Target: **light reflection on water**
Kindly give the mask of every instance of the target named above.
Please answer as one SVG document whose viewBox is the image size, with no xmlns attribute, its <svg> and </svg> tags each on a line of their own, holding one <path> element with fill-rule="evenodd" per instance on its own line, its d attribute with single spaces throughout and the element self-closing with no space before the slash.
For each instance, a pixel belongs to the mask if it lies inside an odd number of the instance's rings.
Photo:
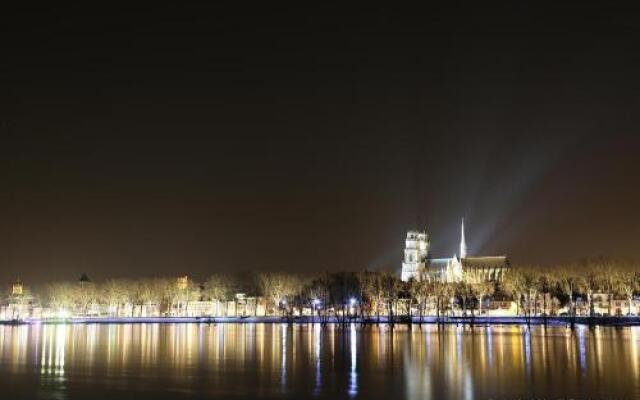
<svg viewBox="0 0 640 400">
<path fill-rule="evenodd" d="M 187 398 L 209 396 L 319 398 L 454 398 L 459 399 L 490 398 L 584 398 L 640 398 L 640 327 L 626 328 L 551 327 L 495 326 L 489 327 L 423 326 L 349 325 L 229 324 L 96 324 L 92 325 L 48 325 L 0 326 L 0 382 L 4 393 L 23 398 Z"/>
</svg>

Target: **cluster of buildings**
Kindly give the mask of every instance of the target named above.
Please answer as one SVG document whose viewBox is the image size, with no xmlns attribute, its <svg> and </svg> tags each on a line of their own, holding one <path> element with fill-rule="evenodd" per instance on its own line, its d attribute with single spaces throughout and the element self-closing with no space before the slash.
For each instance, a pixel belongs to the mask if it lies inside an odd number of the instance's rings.
<svg viewBox="0 0 640 400">
<path fill-rule="evenodd" d="M 0 321 L 32 319 L 50 319 L 76 317 L 108 317 L 113 318 L 134 317 L 254 317 L 277 316 L 282 312 L 281 305 L 273 305 L 263 297 L 248 296 L 244 293 L 236 293 L 232 300 L 210 300 L 203 296 L 203 287 L 194 288 L 186 275 L 164 284 L 170 287 L 171 296 L 166 296 L 161 300 L 114 301 L 110 304 L 105 298 L 100 301 L 93 297 L 87 301 L 81 301 L 83 292 L 93 285 L 87 276 L 83 275 L 72 289 L 76 297 L 61 304 L 44 306 L 26 290 L 19 280 L 12 285 L 10 295 L 0 301 Z M 451 283 L 464 283 L 501 282 L 511 267 L 507 256 L 468 256 L 463 221 L 461 227 L 459 253 L 447 258 L 434 258 L 430 252 L 430 239 L 426 231 L 407 231 L 400 279 L 406 282 L 412 280 Z M 507 299 L 484 298 L 480 301 L 477 312 L 486 316 L 545 315 L 561 315 L 570 313 L 566 305 L 561 305 L 557 299 L 548 294 L 536 296 L 531 304 L 519 304 Z M 594 293 L 589 300 L 578 297 L 574 305 L 576 315 L 587 316 L 593 313 L 598 316 L 640 314 L 640 298 L 626 299 L 617 299 L 606 294 Z M 399 315 L 438 315 L 436 298 L 430 298 L 420 311 L 418 306 L 409 299 L 398 299 L 392 314 Z M 287 310 L 294 316 L 314 316 L 322 306 L 315 299 L 312 304 Z M 453 299 L 447 307 L 449 315 L 458 315 L 463 312 Z M 381 315 L 387 314 L 388 303 L 384 301 L 375 305 Z M 349 314 L 355 315 L 359 306 L 351 299 Z M 336 309 L 331 312 L 337 314 L 345 311 Z"/>
<path fill-rule="evenodd" d="M 0 320 L 15 320 L 28 318 L 35 314 L 41 314 L 41 308 L 38 303 L 33 297 L 25 291 L 23 283 L 18 280 L 12 285 L 10 294 L 6 302 L 0 304 Z"/>
<path fill-rule="evenodd" d="M 21 281 L 16 281 L 12 286 L 10 296 L 0 300 L 0 321 L 24 320 L 29 319 L 55 319 L 75 317 L 86 317 L 93 318 L 98 317 L 121 318 L 152 317 L 261 317 L 278 315 L 280 310 L 272 305 L 264 297 L 248 296 L 244 293 L 236 293 L 230 301 L 206 300 L 201 294 L 201 288 L 191 289 L 188 276 L 180 276 L 174 282 L 177 296 L 170 300 L 134 302 L 127 301 L 117 304 L 93 300 L 86 304 L 82 305 L 70 300 L 67 306 L 44 305 L 37 299 L 28 293 Z M 77 282 L 74 289 L 81 293 L 83 289 L 88 289 L 92 283 L 84 273 Z M 313 311 L 312 307 L 295 310 L 296 315 L 312 315 Z"/>
<path fill-rule="evenodd" d="M 446 282 L 462 282 L 475 283 L 483 281 L 501 281 L 503 276 L 510 266 L 509 260 L 506 255 L 494 256 L 468 256 L 464 228 L 464 221 L 462 221 L 459 255 L 455 254 L 451 257 L 443 258 L 434 258 L 430 253 L 430 242 L 428 233 L 424 231 L 409 231 L 406 236 L 404 254 L 402 265 L 401 276 L 401 281 L 409 281 L 410 279 Z"/>
<path fill-rule="evenodd" d="M 468 256 L 463 219 L 461 226 L 459 253 L 447 258 L 435 258 L 431 256 L 429 234 L 425 231 L 411 230 L 407 232 L 401 271 L 401 280 L 406 282 L 412 279 L 432 281 L 447 283 L 466 282 L 471 284 L 483 282 L 501 282 L 511 267 L 507 255 L 489 256 Z M 626 299 L 617 299 L 603 293 L 594 293 L 591 297 L 591 302 L 584 298 L 578 297 L 574 305 L 576 316 L 589 316 L 592 312 L 596 316 L 603 316 L 640 315 L 640 298 Z M 530 306 L 523 305 L 528 308 L 531 315 L 560 315 L 569 314 L 568 305 L 562 306 L 558 300 L 548 293 L 543 296 L 537 296 Z M 484 299 L 480 308 L 484 315 L 506 316 L 524 314 L 514 301 L 504 300 Z M 428 312 L 435 310 L 435 304 L 431 304 Z"/>
</svg>

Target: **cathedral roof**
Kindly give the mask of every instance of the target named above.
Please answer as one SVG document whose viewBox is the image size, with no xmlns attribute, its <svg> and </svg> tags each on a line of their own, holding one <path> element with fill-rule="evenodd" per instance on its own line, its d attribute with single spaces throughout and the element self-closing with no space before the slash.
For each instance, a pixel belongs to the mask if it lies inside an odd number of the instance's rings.
<svg viewBox="0 0 640 400">
<path fill-rule="evenodd" d="M 449 258 L 430 258 L 427 260 L 428 264 L 433 265 L 441 264 L 445 265 L 451 261 L 453 259 Z"/>
<path fill-rule="evenodd" d="M 497 267 L 509 267 L 509 261 L 507 256 L 488 256 L 484 257 L 466 257 L 461 260 L 463 267 L 478 267 L 486 268 Z"/>
</svg>

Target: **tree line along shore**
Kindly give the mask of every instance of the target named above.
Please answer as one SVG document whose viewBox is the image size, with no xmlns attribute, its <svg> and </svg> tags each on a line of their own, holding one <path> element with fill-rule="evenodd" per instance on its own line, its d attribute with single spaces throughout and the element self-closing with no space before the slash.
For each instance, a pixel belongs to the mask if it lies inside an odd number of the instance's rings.
<svg viewBox="0 0 640 400">
<path fill-rule="evenodd" d="M 480 281 L 464 278 L 458 282 L 444 282 L 415 278 L 403 283 L 395 273 L 368 270 L 325 273 L 307 277 L 289 273 L 213 274 L 203 282 L 197 282 L 186 276 L 131 279 L 109 279 L 93 283 L 85 274 L 77 281 L 62 281 L 31 288 L 20 280 L 11 285 L 1 304 L 0 320 L 11 321 L 31 319 L 48 320 L 82 318 L 101 318 L 211 317 L 311 319 L 315 321 L 427 321 L 456 320 L 472 318 L 503 317 L 538 319 L 633 317 L 640 315 L 640 264 L 593 259 L 569 265 L 544 267 L 536 266 L 513 266 L 500 281 Z"/>
</svg>

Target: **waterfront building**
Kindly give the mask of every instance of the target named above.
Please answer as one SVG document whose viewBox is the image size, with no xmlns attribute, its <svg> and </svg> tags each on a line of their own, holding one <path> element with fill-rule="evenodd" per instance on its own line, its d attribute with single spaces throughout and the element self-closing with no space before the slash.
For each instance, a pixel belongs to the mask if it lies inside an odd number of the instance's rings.
<svg viewBox="0 0 640 400">
<path fill-rule="evenodd" d="M 10 294 L 0 307 L 0 319 L 9 320 L 19 320 L 36 316 L 40 314 L 40 307 L 37 305 L 33 296 L 25 290 L 23 283 L 19 280 L 17 280 L 12 285 Z"/>
<path fill-rule="evenodd" d="M 636 315 L 640 315 L 640 298 L 632 297 L 630 298 L 617 296 L 613 294 L 595 292 L 591 296 L 591 305 L 589 301 L 589 296 L 577 297 L 574 305 L 575 309 L 575 314 L 579 316 L 590 316 L 592 311 L 594 316 L 615 316 Z M 567 305 L 558 310 L 558 314 L 570 314 L 569 306 Z"/>
<path fill-rule="evenodd" d="M 17 280 L 12 286 L 12 296 L 21 296 L 24 294 L 24 290 L 22 282 L 19 280 Z"/>
<path fill-rule="evenodd" d="M 424 231 L 418 231 L 412 230 L 408 232 L 405 242 L 404 256 L 401 273 L 401 280 L 406 281 L 412 278 L 419 280 L 430 280 L 442 282 L 461 282 L 478 283 L 484 281 L 501 281 L 504 274 L 509 268 L 509 261 L 507 256 L 468 256 L 467 251 L 463 219 L 461 227 L 461 234 L 459 254 L 448 258 L 433 258 L 430 254 L 430 242 L 428 233 Z"/>
</svg>

